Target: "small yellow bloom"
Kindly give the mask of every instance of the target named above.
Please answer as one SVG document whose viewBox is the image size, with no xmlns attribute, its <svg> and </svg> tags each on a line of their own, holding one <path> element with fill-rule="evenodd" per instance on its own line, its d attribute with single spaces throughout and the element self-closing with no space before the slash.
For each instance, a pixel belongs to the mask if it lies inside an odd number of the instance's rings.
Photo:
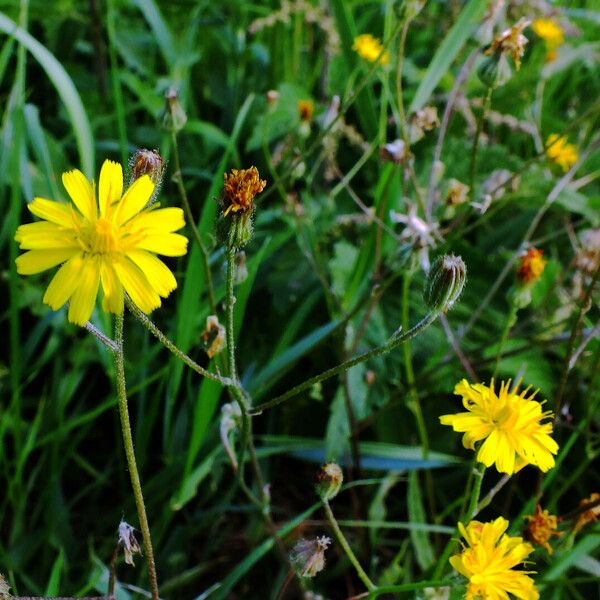
<svg viewBox="0 0 600 600">
<path fill-rule="evenodd" d="M 560 536 L 561 532 L 557 532 L 558 520 L 556 516 L 550 514 L 548 510 L 542 510 L 541 506 L 537 503 L 535 514 L 524 517 L 528 524 L 527 529 L 528 539 L 546 549 L 549 555 L 552 555 L 553 550 L 549 543 L 552 536 Z"/>
<path fill-rule="evenodd" d="M 390 59 L 389 52 L 385 51 L 379 39 L 370 34 L 361 34 L 354 39 L 354 43 L 352 49 L 356 51 L 361 57 L 370 62 L 378 62 L 383 65 L 387 65 Z"/>
<path fill-rule="evenodd" d="M 550 50 L 554 50 L 564 43 L 564 34 L 562 28 L 552 19 L 539 18 L 534 20 L 532 24 L 532 29 L 539 37 L 543 39 L 549 51 Z"/>
<path fill-rule="evenodd" d="M 524 256 L 522 256 L 517 270 L 517 277 L 522 284 L 529 284 L 539 280 L 545 268 L 547 262 L 543 257 L 543 251 L 536 248 L 530 248 Z"/>
<path fill-rule="evenodd" d="M 178 286 L 172 272 L 155 254 L 178 257 L 186 253 L 188 239 L 174 232 L 185 226 L 183 211 L 179 208 L 155 209 L 159 205 L 147 206 L 155 187 L 148 175 L 140 176 L 123 194 L 123 172 L 120 164 L 107 160 L 102 167 L 99 180 L 99 206 L 96 197 L 95 188 L 78 169 L 63 173 L 62 180 L 73 204 L 66 204 L 42 198 L 35 198 L 28 206 L 29 210 L 43 221 L 19 226 L 14 238 L 26 252 L 16 259 L 17 271 L 24 275 L 35 274 L 62 264 L 46 290 L 43 301 L 56 311 L 69 301 L 68 320 L 82 326 L 92 315 L 99 287 L 103 290 L 102 306 L 105 311 L 120 314 L 123 310 L 125 291 L 143 312 L 148 313 L 161 305 L 161 297 L 165 298 Z"/>
<path fill-rule="evenodd" d="M 464 379 L 455 386 L 454 393 L 463 397 L 463 404 L 468 412 L 440 416 L 441 424 L 452 426 L 455 431 L 464 433 L 462 442 L 465 448 L 474 450 L 476 443 L 484 440 L 477 451 L 477 460 L 488 467 L 495 463 L 497 470 L 511 475 L 528 464 L 535 465 L 545 472 L 554 466 L 554 455 L 558 450 L 558 444 L 551 438 L 552 422 L 540 423 L 552 416 L 551 411 L 542 411 L 542 404 L 532 399 L 537 392 L 527 397 L 530 387 L 518 394 L 518 384 L 513 392 L 509 391 L 510 381 L 502 382 L 498 396 L 495 392 L 493 379 L 489 387 L 484 384 L 470 384 Z"/>
<path fill-rule="evenodd" d="M 551 134 L 547 139 L 546 144 L 547 148 L 546 153 L 547 157 L 554 163 L 561 167 L 565 173 L 567 171 L 578 161 L 578 153 L 575 145 L 568 143 L 566 138 L 556 134 Z"/>
<path fill-rule="evenodd" d="M 520 60 L 524 53 L 526 44 L 528 43 L 528 39 L 524 36 L 522 32 L 531 22 L 522 17 L 516 24 L 502 32 L 499 36 L 495 38 L 489 48 L 485 53 L 488 55 L 496 53 L 505 54 L 510 53 L 515 63 L 515 67 L 517 71 L 520 69 Z"/>
<path fill-rule="evenodd" d="M 460 554 L 452 556 L 449 560 L 453 568 L 469 580 L 465 600 L 487 599 L 492 600 L 507 600 L 510 594 L 522 600 L 538 600 L 539 595 L 529 571 L 514 570 L 533 550 L 532 545 L 523 541 L 522 537 L 510 537 L 505 532 L 509 524 L 506 519 L 500 517 L 489 523 L 471 521 L 465 528 L 461 522 L 457 525 L 466 542 Z"/>
<path fill-rule="evenodd" d="M 300 100 L 298 103 L 298 112 L 301 122 L 310 122 L 312 119 L 314 111 L 314 104 L 312 100 L 308 99 L 309 100 Z"/>
<path fill-rule="evenodd" d="M 260 179 L 258 171 L 256 167 L 253 166 L 248 169 L 232 169 L 230 174 L 224 173 L 224 185 L 223 200 L 225 205 L 224 216 L 227 216 L 231 212 L 236 213 L 240 211 L 244 213 L 250 213 L 253 209 L 253 199 L 258 193 L 262 192 L 266 185 L 266 181 Z"/>
</svg>

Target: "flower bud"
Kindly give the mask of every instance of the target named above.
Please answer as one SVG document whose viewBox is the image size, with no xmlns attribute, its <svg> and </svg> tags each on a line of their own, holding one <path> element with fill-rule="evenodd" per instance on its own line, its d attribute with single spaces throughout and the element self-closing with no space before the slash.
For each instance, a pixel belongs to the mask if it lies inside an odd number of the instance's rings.
<svg viewBox="0 0 600 600">
<path fill-rule="evenodd" d="M 424 293 L 424 298 L 426 303 L 432 311 L 445 312 L 450 308 L 458 298 L 464 286 L 466 278 L 466 266 L 461 257 L 450 255 L 445 255 L 437 258 L 432 267 L 429 274 Z"/>
<path fill-rule="evenodd" d="M 337 495 L 343 482 L 343 472 L 337 463 L 333 462 L 325 463 L 316 474 L 316 489 L 317 493 L 322 500 L 331 500 Z"/>
<path fill-rule="evenodd" d="M 291 563 L 299 577 L 313 577 L 318 573 L 323 570 L 325 563 L 324 553 L 330 544 L 332 540 L 326 536 L 322 536 L 311 540 L 301 539 L 294 546 L 289 557 Z"/>
<path fill-rule="evenodd" d="M 148 175 L 153 183 L 155 187 L 149 202 L 149 205 L 153 204 L 159 195 L 166 166 L 162 157 L 157 150 L 139 149 L 131 156 L 129 163 L 129 185 L 144 175 Z"/>
</svg>

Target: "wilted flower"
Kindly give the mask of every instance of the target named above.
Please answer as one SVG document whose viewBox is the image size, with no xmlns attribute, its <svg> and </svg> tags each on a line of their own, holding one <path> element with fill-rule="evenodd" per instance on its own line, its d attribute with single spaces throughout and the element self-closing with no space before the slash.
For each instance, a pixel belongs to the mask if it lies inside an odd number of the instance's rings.
<svg viewBox="0 0 600 600">
<path fill-rule="evenodd" d="M 558 452 L 558 445 L 550 435 L 553 429 L 552 421 L 541 422 L 552 417 L 552 411 L 542 411 L 542 404 L 533 399 L 537 391 L 528 397 L 529 386 L 519 394 L 517 385 L 513 391 L 509 391 L 511 381 L 501 383 L 499 394 L 495 393 L 493 379 L 489 387 L 482 383 L 470 384 L 464 379 L 455 386 L 454 393 L 463 397 L 463 405 L 468 412 L 440 416 L 441 424 L 452 426 L 455 431 L 464 433 L 462 441 L 465 448 L 475 450 L 475 443 L 485 440 L 479 447 L 477 453 L 477 460 L 488 467 L 495 463 L 497 470 L 511 475 L 529 463 L 546 472 L 555 465 L 553 455 Z"/>
<path fill-rule="evenodd" d="M 407 149 L 405 142 L 401 139 L 397 139 L 392 142 L 387 143 L 381 147 L 379 153 L 382 160 L 395 163 L 393 164 L 402 164 L 406 162 L 410 154 Z"/>
<path fill-rule="evenodd" d="M 414 113 L 410 122 L 410 130 L 409 135 L 411 142 L 415 142 L 419 140 L 424 136 L 424 132 L 430 131 L 437 127 L 440 125 L 437 108 L 433 106 L 427 106 Z"/>
<path fill-rule="evenodd" d="M 185 226 L 183 211 L 179 208 L 152 209 L 148 204 L 155 187 L 148 174 L 140 177 L 123 193 L 123 172 L 120 164 L 107 160 L 103 164 L 100 174 L 97 199 L 94 185 L 78 169 L 63 173 L 63 183 L 71 199 L 72 205 L 37 197 L 27 206 L 30 211 L 43 221 L 22 225 L 16 231 L 15 239 L 26 252 L 16 259 L 17 271 L 24 275 L 35 274 L 62 264 L 46 290 L 43 301 L 56 311 L 69 301 L 68 320 L 79 325 L 84 325 L 92 314 L 99 288 L 103 291 L 102 307 L 105 311 L 118 314 L 123 312 L 125 292 L 145 314 L 161 306 L 161 297 L 165 298 L 178 286 L 170 269 L 155 255 L 180 256 L 186 254 L 188 239 L 174 232 Z"/>
<path fill-rule="evenodd" d="M 235 213 L 241 212 L 246 213 L 252 212 L 254 208 L 253 201 L 255 197 L 258 193 L 262 192 L 266 185 L 266 181 L 260 179 L 258 171 L 256 167 L 253 166 L 248 169 L 232 169 L 230 174 L 224 173 L 224 191 L 223 189 L 224 216 L 227 216 L 230 212 Z"/>
<path fill-rule="evenodd" d="M 10 587 L 8 583 L 2 574 L 0 574 L 0 599 L 4 600 L 5 598 L 9 598 L 9 595 Z"/>
<path fill-rule="evenodd" d="M 526 44 L 528 43 L 528 39 L 521 32 L 532 22 L 522 17 L 516 24 L 502 32 L 503 33 L 496 37 L 485 53 L 488 55 L 496 54 L 499 58 L 502 55 L 511 54 L 514 61 L 516 70 L 520 70 L 520 60 L 524 53 Z"/>
<path fill-rule="evenodd" d="M 403 240 L 407 240 L 416 249 L 420 256 L 421 265 L 424 271 L 428 272 L 430 267 L 429 256 L 429 249 L 436 247 L 436 241 L 435 236 L 437 235 L 438 223 L 427 223 L 417 215 L 417 210 L 415 206 L 411 205 L 408 210 L 408 214 L 402 214 L 394 211 L 390 211 L 390 220 L 394 223 L 400 223 L 406 225 L 400 236 Z"/>
<path fill-rule="evenodd" d="M 290 554 L 290 560 L 299 577 L 313 577 L 325 568 L 325 551 L 331 543 L 331 539 L 325 535 L 311 540 L 301 539 L 294 546 Z"/>
<path fill-rule="evenodd" d="M 522 256 L 517 270 L 517 278 L 521 283 L 526 285 L 531 284 L 539 280 L 545 268 L 547 262 L 543 257 L 543 250 L 535 248 L 530 248 L 525 255 Z"/>
<path fill-rule="evenodd" d="M 220 324 L 217 315 L 209 315 L 206 320 L 206 326 L 204 331 L 201 336 L 203 346 L 209 358 L 211 358 L 223 350 L 225 346 L 225 334 L 226 334 L 224 326 Z"/>
<path fill-rule="evenodd" d="M 523 541 L 522 537 L 510 537 L 505 533 L 510 522 L 501 517 L 487 524 L 472 520 L 465 528 L 461 522 L 457 526 L 466 543 L 460 553 L 451 557 L 449 561 L 454 568 L 469 580 L 464 600 L 489 599 L 508 599 L 509 593 L 522 600 L 538 600 L 539 595 L 529 571 L 515 570 L 533 550 L 532 545 Z"/>
<path fill-rule="evenodd" d="M 454 206 L 465 203 L 467 201 L 470 187 L 456 179 L 452 178 L 448 181 L 448 185 L 445 200 L 448 205 Z"/>
<path fill-rule="evenodd" d="M 135 529 L 130 525 L 124 521 L 121 521 L 118 528 L 118 543 L 122 545 L 124 550 L 125 562 L 134 567 L 133 554 L 141 553 L 141 549 L 135 537 Z"/>
<path fill-rule="evenodd" d="M 547 138 L 546 145 L 546 154 L 549 160 L 561 167 L 565 173 L 567 171 L 578 161 L 578 154 L 576 146 L 570 143 L 568 143 L 566 137 L 561 136 L 558 134 L 552 134 Z"/>
<path fill-rule="evenodd" d="M 600 264 L 600 228 L 595 229 L 588 229 L 584 230 L 579 234 L 579 238 L 581 246 L 575 258 L 575 264 L 576 268 L 590 275 L 594 273 Z"/>
<path fill-rule="evenodd" d="M 525 516 L 525 520 L 528 521 L 527 530 L 527 536 L 529 540 L 543 547 L 547 550 L 548 554 L 552 555 L 553 550 L 548 541 L 554 536 L 560 536 L 561 532 L 557 532 L 558 520 L 556 516 L 550 514 L 548 510 L 542 510 L 541 505 L 537 503 L 534 515 Z"/>
<path fill-rule="evenodd" d="M 320 470 L 316 474 L 316 490 L 319 496 L 325 500 L 331 500 L 337 495 L 343 482 L 343 472 L 337 463 L 333 462 L 329 462 L 321 466 Z"/>
<path fill-rule="evenodd" d="M 589 505 L 591 505 L 589 509 L 585 510 L 579 516 L 575 524 L 573 531 L 575 534 L 585 526 L 591 522 L 596 522 L 600 516 L 600 493 L 592 493 L 588 498 L 580 502 L 580 507 L 585 508 Z"/>
<path fill-rule="evenodd" d="M 361 34 L 354 39 L 354 43 L 352 47 L 362 58 L 370 62 L 374 62 L 378 61 L 380 64 L 385 65 L 389 63 L 390 57 L 388 52 L 384 50 L 380 40 L 371 34 Z"/>
</svg>

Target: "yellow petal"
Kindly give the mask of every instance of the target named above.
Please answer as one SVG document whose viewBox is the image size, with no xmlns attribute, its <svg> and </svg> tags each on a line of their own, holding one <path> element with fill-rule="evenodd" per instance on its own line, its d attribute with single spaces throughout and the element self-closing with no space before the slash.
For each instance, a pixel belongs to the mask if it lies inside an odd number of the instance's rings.
<svg viewBox="0 0 600 600">
<path fill-rule="evenodd" d="M 132 250 L 126 254 L 143 272 L 152 286 L 160 296 L 166 297 L 177 287 L 177 283 L 173 274 L 167 266 L 159 259 L 155 256 L 143 250 Z"/>
<path fill-rule="evenodd" d="M 111 204 L 121 199 L 123 188 L 123 173 L 121 164 L 108 160 L 106 160 L 103 164 L 100 174 L 99 183 L 99 203 L 101 215 L 106 215 Z"/>
<path fill-rule="evenodd" d="M 66 204 L 42 198 L 36 197 L 32 202 L 28 204 L 28 208 L 32 214 L 44 219 L 65 227 L 72 227 L 74 223 L 73 216 L 73 212 L 70 206 Z"/>
<path fill-rule="evenodd" d="M 75 169 L 71 171 L 63 173 L 62 178 L 63 184 L 76 207 L 83 216 L 89 220 L 93 220 L 97 216 L 96 203 L 92 186 L 80 170 Z"/>
<path fill-rule="evenodd" d="M 103 294 L 102 306 L 105 311 L 117 314 L 123 313 L 124 299 L 124 292 L 123 287 L 111 264 L 106 261 L 102 261 L 100 271 Z"/>
<path fill-rule="evenodd" d="M 181 256 L 186 253 L 188 241 L 186 237 L 182 235 L 174 233 L 168 233 L 164 234 L 151 234 L 142 239 L 135 247 L 167 256 Z"/>
<path fill-rule="evenodd" d="M 22 249 L 29 249 L 60 248 L 76 246 L 77 241 L 72 230 L 66 229 L 48 221 L 40 221 L 19 226 L 15 235 L 15 241 L 19 242 Z"/>
<path fill-rule="evenodd" d="M 80 271 L 78 285 L 70 299 L 68 317 L 69 321 L 82 326 L 89 320 L 94 308 L 100 281 L 100 259 L 96 257 L 88 257 L 84 259 Z"/>
<path fill-rule="evenodd" d="M 71 257 L 79 252 L 80 249 L 76 247 L 62 248 L 44 250 L 31 250 L 19 256 L 16 260 L 17 272 L 22 275 L 30 275 L 44 271 L 64 262 Z"/>
<path fill-rule="evenodd" d="M 131 299 L 143 312 L 148 313 L 160 306 L 161 302 L 158 294 L 153 288 L 141 269 L 130 260 L 126 258 L 124 260 L 114 263 L 113 267 L 118 277 Z"/>
<path fill-rule="evenodd" d="M 56 311 L 66 303 L 72 295 L 79 283 L 79 275 L 84 262 L 82 254 L 77 254 L 69 259 L 58 271 L 53 278 L 44 295 L 43 302 Z"/>
<path fill-rule="evenodd" d="M 135 181 L 126 191 L 116 209 L 114 220 L 116 225 L 121 225 L 138 213 L 146 206 L 154 190 L 154 185 L 148 175 L 144 175 Z"/>
<path fill-rule="evenodd" d="M 149 233 L 170 233 L 178 230 L 185 226 L 184 214 L 182 208 L 169 208 L 157 209 L 144 212 L 137 217 L 132 223 L 132 230 L 137 232 L 143 230 Z"/>
</svg>

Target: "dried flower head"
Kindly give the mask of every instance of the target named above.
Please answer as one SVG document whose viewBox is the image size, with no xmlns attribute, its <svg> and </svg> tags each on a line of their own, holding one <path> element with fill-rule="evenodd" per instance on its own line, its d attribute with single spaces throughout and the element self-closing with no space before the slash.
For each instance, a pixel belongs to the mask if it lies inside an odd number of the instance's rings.
<svg viewBox="0 0 600 600">
<path fill-rule="evenodd" d="M 400 139 L 397 139 L 392 142 L 387 143 L 381 147 L 379 153 L 382 160 L 396 164 L 405 164 L 410 155 L 410 154 L 404 141 Z"/>
<path fill-rule="evenodd" d="M 467 201 L 470 187 L 456 179 L 451 178 L 448 182 L 445 200 L 446 204 L 453 206 L 465 203 Z"/>
<path fill-rule="evenodd" d="M 517 270 L 517 277 L 520 283 L 527 285 L 535 282 L 539 280 L 545 268 L 547 262 L 543 257 L 543 250 L 535 248 L 530 248 L 525 255 L 522 256 Z"/>
<path fill-rule="evenodd" d="M 600 228 L 583 230 L 579 235 L 579 239 L 581 246 L 575 258 L 575 264 L 576 268 L 590 275 L 594 273 L 600 264 Z"/>
<path fill-rule="evenodd" d="M 405 226 L 401 234 L 401 239 L 409 242 L 419 255 L 422 268 L 426 272 L 430 270 L 429 251 L 437 246 L 436 238 L 440 236 L 438 232 L 439 226 L 437 222 L 425 222 L 417 213 L 417 209 L 415 205 L 410 205 L 407 215 L 390 210 L 390 220 L 394 223 L 400 223 Z"/>
<path fill-rule="evenodd" d="M 533 550 L 533 546 L 523 541 L 522 537 L 510 537 L 505 533 L 510 522 L 501 517 L 487 524 L 472 520 L 465 529 L 463 523 L 458 524 L 459 531 L 465 540 L 462 551 L 449 559 L 453 568 L 468 579 L 465 600 L 488 599 L 508 599 L 510 593 L 521 600 L 538 600 L 539 594 L 530 575 L 531 571 L 515 570 Z"/>
<path fill-rule="evenodd" d="M 437 109 L 437 107 L 431 106 L 426 106 L 413 114 L 410 121 L 409 132 L 409 136 L 411 143 L 413 143 L 421 139 L 424 135 L 424 133 L 432 130 L 440 125 Z"/>
<path fill-rule="evenodd" d="M 330 462 L 321 466 L 315 477 L 317 494 L 324 500 L 331 500 L 337 495 L 343 482 L 343 473 L 339 465 L 334 462 Z"/>
<path fill-rule="evenodd" d="M 172 87 L 165 92 L 165 105 L 163 121 L 165 128 L 178 132 L 184 127 L 187 121 L 187 116 L 183 107 L 179 101 L 179 94 L 176 88 Z"/>
<path fill-rule="evenodd" d="M 133 555 L 139 553 L 141 554 L 141 549 L 135 535 L 135 529 L 130 525 L 124 521 L 121 521 L 118 528 L 118 544 L 122 545 L 124 550 L 125 562 L 134 567 Z"/>
<path fill-rule="evenodd" d="M 311 99 L 298 100 L 298 112 L 301 122 L 309 122 L 312 120 L 314 111 L 314 103 Z"/>
<path fill-rule="evenodd" d="M 258 170 L 254 165 L 248 169 L 232 169 L 230 174 L 224 173 L 224 185 L 223 196 L 224 210 L 223 215 L 226 216 L 230 213 L 251 213 L 254 208 L 253 201 L 256 195 L 263 191 L 266 185 L 266 181 L 260 179 Z"/>
<path fill-rule="evenodd" d="M 325 568 L 325 558 L 324 553 L 331 543 L 331 539 L 325 535 L 311 540 L 302 539 L 297 542 L 290 553 L 290 560 L 299 577 L 313 577 Z"/>
<path fill-rule="evenodd" d="M 560 536 L 561 532 L 557 532 L 558 520 L 556 516 L 550 514 L 549 511 L 541 508 L 540 504 L 537 504 L 534 515 L 525 516 L 525 520 L 528 521 L 527 530 L 527 536 L 530 541 L 545 548 L 549 555 L 552 555 L 553 550 L 548 541 L 554 536 Z"/>
<path fill-rule="evenodd" d="M 516 24 L 502 32 L 499 36 L 496 37 L 484 54 L 491 55 L 496 55 L 500 58 L 501 55 L 511 54 L 514 61 L 516 70 L 520 70 L 520 60 L 524 53 L 526 44 L 528 43 L 528 39 L 521 32 L 532 22 L 522 17 Z"/>
<path fill-rule="evenodd" d="M 378 62 L 383 65 L 387 65 L 390 59 L 389 52 L 383 48 L 380 40 L 371 34 L 367 33 L 368 34 L 362 34 L 356 37 L 353 44 L 352 49 L 357 52 L 359 56 L 371 63 Z"/>
<path fill-rule="evenodd" d="M 183 211 L 179 208 L 157 209 L 147 206 L 155 187 L 148 174 L 140 177 L 123 193 L 123 172 L 120 164 L 107 160 L 103 164 L 100 174 L 97 201 L 94 183 L 89 182 L 78 169 L 64 173 L 62 179 L 73 204 L 66 204 L 42 198 L 35 198 L 28 206 L 29 210 L 43 221 L 19 226 L 14 238 L 26 252 L 16 259 L 17 271 L 24 275 L 35 274 L 62 264 L 46 290 L 43 301 L 56 311 L 69 301 L 68 320 L 83 326 L 92 314 L 99 288 L 103 291 L 102 307 L 105 311 L 118 314 L 123 312 L 125 292 L 145 314 L 161 306 L 161 298 L 165 298 L 178 286 L 170 269 L 155 255 L 180 256 L 186 254 L 188 239 L 174 232 L 185 226 Z"/>
<path fill-rule="evenodd" d="M 582 529 L 583 527 L 592 522 L 596 522 L 600 516 L 600 494 L 593 492 L 588 498 L 581 501 L 579 506 L 584 510 L 579 516 L 572 531 L 576 533 Z"/>
<path fill-rule="evenodd" d="M 518 394 L 518 384 L 509 392 L 511 382 L 501 382 L 500 391 L 496 395 L 493 379 L 489 387 L 482 383 L 470 384 L 464 379 L 455 386 L 454 394 L 461 395 L 466 412 L 441 416 L 440 423 L 452 426 L 455 431 L 464 433 L 462 441 L 465 448 L 475 450 L 475 444 L 484 440 L 477 450 L 477 460 L 489 468 L 494 463 L 499 472 L 513 474 L 528 464 L 535 465 L 545 472 L 554 466 L 554 456 L 558 450 L 558 445 L 551 436 L 553 428 L 551 419 L 552 411 L 542 411 L 542 403 L 533 400 L 538 391 L 528 396 L 530 386 Z"/>
<path fill-rule="evenodd" d="M 549 160 L 561 167 L 564 172 L 568 171 L 577 161 L 579 157 L 576 146 L 567 142 L 567 138 L 558 134 L 552 134 L 547 138 L 546 145 L 546 154 Z"/>
<path fill-rule="evenodd" d="M 226 334 L 224 326 L 220 324 L 217 315 L 209 315 L 206 320 L 206 326 L 204 331 L 201 336 L 203 346 L 209 358 L 211 358 L 220 352 L 225 348 L 225 340 Z"/>
<path fill-rule="evenodd" d="M 2 574 L 0 574 L 0 599 L 4 600 L 9 598 L 10 587 L 8 583 Z"/>
</svg>

